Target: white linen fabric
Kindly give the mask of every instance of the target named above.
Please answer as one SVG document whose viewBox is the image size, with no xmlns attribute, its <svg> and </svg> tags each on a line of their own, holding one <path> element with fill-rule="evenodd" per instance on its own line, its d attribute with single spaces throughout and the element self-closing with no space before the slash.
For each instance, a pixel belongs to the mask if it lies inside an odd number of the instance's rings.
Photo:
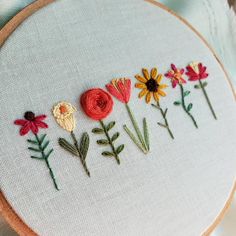
<svg viewBox="0 0 236 236">
<path fill-rule="evenodd" d="M 0 66 L 1 90 L 0 94 L 1 110 L 0 166 L 1 170 L 0 185 L 7 199 L 19 215 L 34 231 L 43 236 L 78 235 L 182 235 L 198 235 L 210 225 L 223 207 L 231 191 L 235 175 L 236 156 L 235 143 L 236 120 L 235 101 L 231 89 L 219 64 L 207 47 L 191 30 L 169 13 L 144 1 L 132 0 L 111 1 L 107 0 L 59 0 L 33 15 L 30 19 L 26 20 L 7 41 L 0 53 Z M 179 89 L 167 88 L 168 95 L 160 102 L 169 108 L 168 118 L 176 138 L 173 142 L 165 131 L 156 124 L 162 118 L 157 111 L 137 98 L 139 90 L 133 89 L 130 105 L 133 109 L 140 124 L 144 115 L 147 119 L 150 129 L 151 153 L 145 156 L 133 144 L 122 129 L 124 123 L 131 125 L 123 104 L 115 100 L 114 112 L 104 121 L 117 120 L 116 129 L 122 132 L 119 142 L 126 144 L 126 149 L 121 155 L 121 165 L 100 155 L 103 148 L 98 147 L 96 143 L 97 137 L 89 131 L 98 124 L 85 116 L 81 110 L 78 101 L 82 92 L 92 87 L 103 87 L 112 79 L 118 77 L 130 77 L 135 82 L 134 75 L 141 72 L 142 67 L 152 68 L 157 65 L 160 72 L 165 73 L 173 61 L 178 67 L 184 67 L 192 60 L 201 61 L 208 66 L 209 76 L 207 90 L 219 119 L 215 122 L 201 92 L 193 89 L 189 99 L 194 103 L 193 113 L 199 124 L 199 130 L 195 129 L 191 121 L 179 107 L 173 106 L 173 101 L 179 98 Z M 26 137 L 19 137 L 18 127 L 13 124 L 14 119 L 21 118 L 26 110 L 32 110 L 39 114 L 47 113 L 49 128 L 47 133 L 54 151 L 50 161 L 61 190 L 56 192 L 44 163 L 30 159 L 30 154 L 27 148 Z M 90 179 L 86 176 L 78 159 L 63 151 L 57 144 L 58 137 L 69 138 L 69 134 L 59 127 L 51 114 L 52 105 L 61 100 L 66 100 L 77 106 L 77 126 L 76 133 L 78 137 L 84 130 L 90 132 L 91 142 L 87 163 L 92 175 Z M 193 88 L 193 83 L 188 83 L 187 88 Z"/>
</svg>

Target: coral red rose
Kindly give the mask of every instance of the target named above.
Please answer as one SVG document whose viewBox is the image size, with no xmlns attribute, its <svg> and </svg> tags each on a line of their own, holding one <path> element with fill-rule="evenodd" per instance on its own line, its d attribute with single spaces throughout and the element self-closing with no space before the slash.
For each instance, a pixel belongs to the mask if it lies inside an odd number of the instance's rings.
<svg viewBox="0 0 236 236">
<path fill-rule="evenodd" d="M 95 88 L 87 91 L 83 93 L 80 99 L 80 102 L 83 109 L 86 115 L 95 120 L 101 120 L 105 118 L 112 112 L 113 106 L 113 102 L 112 98 L 108 93 L 103 90 L 99 88 Z"/>
</svg>

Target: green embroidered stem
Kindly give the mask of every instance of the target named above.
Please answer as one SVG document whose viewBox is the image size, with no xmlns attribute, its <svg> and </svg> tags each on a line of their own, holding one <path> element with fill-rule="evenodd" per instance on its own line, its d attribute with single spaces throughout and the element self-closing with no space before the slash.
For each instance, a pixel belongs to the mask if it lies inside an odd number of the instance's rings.
<svg viewBox="0 0 236 236">
<path fill-rule="evenodd" d="M 168 109 L 166 107 L 165 112 L 160 105 L 160 103 L 161 102 L 157 101 L 157 105 L 152 104 L 153 107 L 155 107 L 160 110 L 162 116 L 165 122 L 165 125 L 162 125 L 164 124 L 158 122 L 158 126 L 159 125 L 164 128 L 166 128 L 168 132 L 172 139 L 174 139 L 174 137 L 172 131 L 170 129 L 167 118 L 167 113 Z"/>
<path fill-rule="evenodd" d="M 99 121 L 102 128 L 104 132 L 108 142 L 112 150 L 113 155 L 115 158 L 118 164 L 120 164 L 120 160 L 116 150 L 113 144 L 113 142 L 110 137 L 108 133 L 107 129 L 103 121 L 101 120 Z M 107 153 L 109 152 L 104 152 L 104 154 Z"/>
<path fill-rule="evenodd" d="M 197 122 L 196 121 L 193 116 L 190 112 L 189 110 L 191 109 L 192 106 L 190 106 L 190 109 L 187 108 L 186 106 L 184 96 L 185 98 L 184 93 L 184 89 L 182 84 L 179 84 L 181 91 L 181 98 L 182 102 L 181 103 L 184 110 L 187 114 L 192 120 L 196 128 L 198 128 Z"/>
<path fill-rule="evenodd" d="M 57 190 L 59 190 L 54 174 L 49 162 L 48 159 L 53 150 L 52 148 L 48 153 L 49 154 L 45 154 L 45 152 L 44 151 L 48 144 L 45 147 L 45 144 L 43 148 L 42 144 L 44 139 L 46 135 L 44 135 L 41 139 L 41 141 L 39 138 L 37 134 L 35 134 L 35 137 L 37 141 L 37 144 L 42 156 L 41 158 L 44 160 L 45 160 L 47 166 L 49 170 L 50 175 L 53 181 L 54 185 Z M 36 157 L 31 157 L 34 158 Z"/>
<path fill-rule="evenodd" d="M 201 80 L 199 80 L 199 84 L 202 90 L 208 104 L 214 118 L 217 120 L 217 117 L 211 103 L 209 98 L 205 89 L 205 85 L 204 87 L 203 84 Z"/>
<path fill-rule="evenodd" d="M 79 157 L 83 166 L 84 169 L 87 175 L 90 177 L 90 173 L 87 166 L 85 159 L 85 156 L 83 156 L 79 147 L 78 141 L 77 140 L 73 131 L 71 131 L 71 136 L 74 142 L 74 144 L 79 155 Z"/>
<path fill-rule="evenodd" d="M 145 141 L 141 132 L 138 126 L 136 119 L 134 117 L 133 113 L 130 108 L 128 104 L 126 102 L 126 107 L 127 111 L 132 123 L 139 140 L 140 144 L 142 147 L 142 151 L 146 150 L 145 151 L 146 154 L 149 150 L 148 145 Z M 139 148 L 139 145 L 137 145 L 137 139 L 136 141 L 133 139 L 134 135 L 130 135 L 131 133 L 130 129 L 129 132 L 129 134 L 127 131 L 128 129 L 126 125 L 124 127 L 125 131 L 126 131 L 130 137 Z"/>
</svg>

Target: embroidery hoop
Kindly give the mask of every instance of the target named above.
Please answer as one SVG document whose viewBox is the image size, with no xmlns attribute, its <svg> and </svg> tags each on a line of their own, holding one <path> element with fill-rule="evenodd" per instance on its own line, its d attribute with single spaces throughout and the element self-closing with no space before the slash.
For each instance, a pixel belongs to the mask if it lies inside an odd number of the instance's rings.
<svg viewBox="0 0 236 236">
<path fill-rule="evenodd" d="M 54 1 L 55 0 L 38 0 L 31 4 L 25 8 L 8 22 L 3 28 L 0 32 L 0 48 L 6 40 L 17 27 L 29 16 L 41 8 Z M 3 194 L 4 193 L 0 193 L 0 211 L 9 224 L 12 226 L 19 235 L 38 235 L 30 229 L 17 215 L 7 201 Z M 219 60 L 214 51 L 200 33 L 185 20 L 169 9 L 163 5 L 152 0 L 144 0 L 168 12 L 173 15 L 179 20 L 187 26 L 194 32 L 197 34 L 197 35 L 204 43 L 210 50 L 220 65 L 225 74 L 233 92 L 235 98 L 236 100 L 236 95 L 232 85 L 224 68 L 222 64 Z M 236 182 L 232 189 L 232 191 L 224 207 L 221 212 L 216 218 L 212 224 L 202 235 L 210 235 L 211 233 L 216 227 L 223 218 L 233 199 L 233 196 L 236 190 Z"/>
</svg>

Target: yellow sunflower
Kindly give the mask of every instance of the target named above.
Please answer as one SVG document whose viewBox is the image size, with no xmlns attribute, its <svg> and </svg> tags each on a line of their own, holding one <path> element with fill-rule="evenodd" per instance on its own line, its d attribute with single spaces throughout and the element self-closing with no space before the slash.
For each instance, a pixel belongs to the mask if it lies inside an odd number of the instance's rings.
<svg viewBox="0 0 236 236">
<path fill-rule="evenodd" d="M 146 96 L 146 103 L 149 103 L 151 100 L 153 95 L 155 101 L 159 101 L 161 95 L 162 96 L 166 96 L 166 93 L 161 89 L 164 89 L 168 87 L 168 85 L 164 84 L 160 84 L 163 77 L 163 75 L 162 74 L 158 74 L 157 68 L 154 68 L 152 69 L 150 75 L 148 71 L 146 68 L 142 69 L 143 76 L 137 75 L 134 77 L 141 83 L 137 83 L 136 82 L 135 87 L 143 90 L 139 93 L 139 98 L 141 98 L 144 96 Z"/>
</svg>

